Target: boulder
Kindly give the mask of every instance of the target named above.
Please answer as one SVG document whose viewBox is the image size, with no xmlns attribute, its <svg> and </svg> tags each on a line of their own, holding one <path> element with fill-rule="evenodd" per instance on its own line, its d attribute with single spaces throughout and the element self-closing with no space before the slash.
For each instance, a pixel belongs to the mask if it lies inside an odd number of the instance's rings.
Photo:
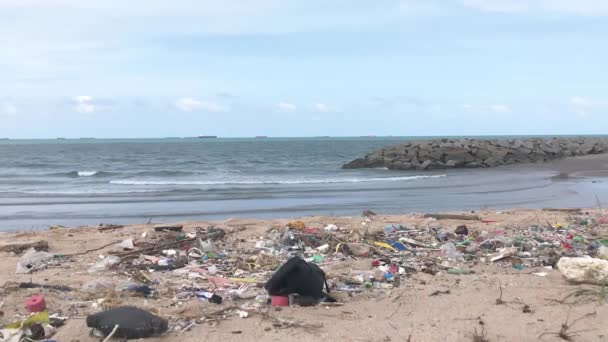
<svg viewBox="0 0 608 342">
<path fill-rule="evenodd" d="M 471 162 L 475 160 L 475 157 L 470 153 L 464 150 L 460 149 L 450 149 L 445 151 L 445 159 L 448 160 L 452 160 L 459 161 L 467 163 L 467 162 Z"/>
<path fill-rule="evenodd" d="M 441 168 L 476 167 L 493 167 L 505 164 L 510 164 L 536 162 L 544 162 L 570 156 L 583 155 L 608 152 L 608 139 L 579 137 L 581 138 L 525 139 L 441 139 L 431 140 L 409 141 L 402 145 L 390 146 L 368 154 L 363 158 L 359 158 L 343 165 L 344 169 L 385 167 L 397 170 L 407 170 L 418 169 L 425 170 Z"/>
<path fill-rule="evenodd" d="M 494 158 L 489 158 L 483 161 L 484 164 L 489 167 L 495 167 L 501 165 L 501 163 L 497 160 Z"/>
<path fill-rule="evenodd" d="M 433 162 L 431 160 L 427 160 L 417 167 L 421 170 L 425 170 L 429 168 Z"/>
<path fill-rule="evenodd" d="M 411 170 L 413 167 L 412 163 L 408 162 L 396 162 L 386 167 L 392 170 Z"/>
<path fill-rule="evenodd" d="M 561 257 L 557 264 L 558 269 L 569 282 L 581 284 L 582 283 L 598 285 L 604 285 L 608 283 L 608 261 L 595 258 L 591 258 L 579 257 L 577 258 Z"/>
<path fill-rule="evenodd" d="M 368 162 L 368 160 L 364 158 L 358 158 L 348 163 L 343 165 L 342 169 L 351 169 L 368 168 L 372 167 Z"/>
<path fill-rule="evenodd" d="M 445 166 L 450 168 L 459 167 L 464 165 L 464 161 L 458 161 L 449 159 L 445 164 Z"/>
</svg>

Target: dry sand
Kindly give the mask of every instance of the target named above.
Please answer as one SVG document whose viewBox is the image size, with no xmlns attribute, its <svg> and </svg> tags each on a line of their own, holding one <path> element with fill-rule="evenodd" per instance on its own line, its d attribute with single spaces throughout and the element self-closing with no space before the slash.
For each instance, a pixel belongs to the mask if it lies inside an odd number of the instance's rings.
<svg viewBox="0 0 608 342">
<path fill-rule="evenodd" d="M 266 315 L 253 313 L 246 319 L 230 316 L 214 324 L 200 324 L 187 332 L 170 334 L 149 341 L 320 341 L 475 341 L 472 333 L 486 331 L 488 341 L 537 341 L 543 333 L 558 333 L 565 322 L 571 322 L 589 313 L 595 313 L 575 323 L 570 330 L 575 332 L 574 341 L 608 341 L 608 304 L 602 304 L 599 299 L 568 305 L 554 302 L 580 289 L 600 289 L 589 285 L 571 285 L 565 281 L 557 270 L 547 270 L 542 267 L 527 268 L 520 271 L 508 265 L 477 263 L 471 267 L 475 274 L 463 275 L 413 273 L 403 280 L 400 287 L 387 291 L 373 291 L 343 298 L 343 307 L 307 307 L 269 308 Z M 3 253 L 0 265 L 0 303 L 4 302 L 0 324 L 6 324 L 25 314 L 24 301 L 31 294 L 41 292 L 45 294 L 50 312 L 70 317 L 65 326 L 60 328 L 54 339 L 60 341 L 99 341 L 90 336 L 83 317 L 97 311 L 90 303 L 74 304 L 86 300 L 79 292 L 59 293 L 46 290 L 12 289 L 12 282 L 28 282 L 71 286 L 79 289 L 85 282 L 101 276 L 87 273 L 87 268 L 98 259 L 98 255 L 107 253 L 111 247 L 100 251 L 74 257 L 72 261 L 28 275 L 15 274 L 15 266 L 19 257 Z M 318 227 L 333 224 L 358 230 L 383 227 L 387 224 L 394 223 L 422 227 L 444 227 L 452 231 L 459 224 L 466 223 L 470 231 L 491 231 L 502 229 L 511 232 L 536 224 L 567 222 L 569 213 L 532 210 L 476 213 L 497 223 L 465 222 L 448 220 L 436 221 L 424 219 L 419 215 L 377 216 L 365 227 L 360 217 L 303 217 L 308 226 Z M 0 245 L 47 240 L 53 253 L 75 253 L 131 237 L 139 237 L 143 231 L 153 235 L 151 226 L 136 225 L 101 233 L 93 228 L 58 229 L 32 232 L 0 233 Z M 226 302 L 219 306 L 191 298 L 178 307 L 170 297 L 159 300 L 123 297 L 119 301 L 158 311 L 164 315 L 190 314 L 198 317 L 234 304 Z M 239 227 L 247 227 L 229 238 L 238 238 L 243 250 L 251 250 L 251 241 L 264 234 L 272 225 L 285 225 L 289 220 L 255 220 L 234 219 L 214 223 L 228 230 Z M 325 265 L 331 283 L 333 275 L 347 268 L 370 269 L 370 259 Z M 295 327 L 282 329 L 273 326 L 273 317 L 323 325 L 317 329 Z M 198 226 L 206 227 L 207 222 L 185 222 L 184 231 L 191 231 Z M 596 226 L 593 233 L 608 236 L 608 226 Z M 542 341 L 564 341 L 554 334 L 546 334 Z M 601 217 L 600 210 L 590 210 L 588 217 Z M 504 304 L 496 305 L 501 285 Z M 127 277 L 108 272 L 107 276 L 122 280 Z M 548 272 L 547 277 L 538 277 L 532 272 Z M 159 275 L 166 281 L 171 281 L 171 275 Z M 431 296 L 437 290 L 450 293 Z M 524 306 L 528 306 L 531 312 L 524 312 Z"/>
</svg>

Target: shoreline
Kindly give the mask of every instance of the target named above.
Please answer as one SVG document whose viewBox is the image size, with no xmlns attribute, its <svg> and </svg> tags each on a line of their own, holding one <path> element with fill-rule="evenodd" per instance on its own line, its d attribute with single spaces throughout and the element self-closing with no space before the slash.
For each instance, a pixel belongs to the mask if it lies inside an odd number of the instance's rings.
<svg viewBox="0 0 608 342">
<path fill-rule="evenodd" d="M 608 336 L 601 332 L 604 325 L 602 318 L 608 314 L 608 305 L 598 305 L 594 300 L 568 305 L 551 303 L 550 298 L 560 299 L 579 289 L 596 289 L 590 285 L 573 285 L 564 280 L 558 270 L 546 268 L 530 259 L 522 259 L 525 266 L 521 271 L 512 267 L 510 262 L 490 262 L 485 253 L 495 254 L 499 247 L 483 252 L 474 252 L 475 257 L 460 262 L 436 257 L 443 242 L 424 239 L 434 229 L 453 233 L 458 225 L 467 225 L 469 236 L 503 236 L 510 239 L 530 234 L 530 226 L 545 227 L 550 224 L 557 228 L 544 234 L 549 241 L 571 234 L 581 236 L 587 241 L 608 238 L 608 225 L 581 226 L 579 222 L 597 220 L 607 215 L 600 209 L 583 209 L 579 212 L 517 209 L 501 211 L 455 212 L 451 214 L 477 215 L 485 221 L 437 220 L 419 214 L 342 217 L 313 216 L 301 218 L 306 227 L 323 229 L 328 225 L 335 224 L 343 239 L 358 239 L 391 225 L 402 225 L 418 232 L 413 238 L 425 244 L 438 244 L 427 252 L 422 249 L 415 256 L 407 252 L 401 257 L 407 270 L 398 287 L 350 294 L 336 289 L 331 290 L 340 298 L 340 306 L 288 307 L 280 310 L 270 307 L 267 314 L 262 314 L 248 304 L 251 300 L 228 300 L 227 290 L 240 285 L 222 285 L 216 292 L 225 298 L 225 304 L 215 305 L 194 299 L 176 300 L 173 289 L 184 284 L 197 284 L 201 287 L 212 286 L 203 278 L 186 278 L 177 271 L 157 271 L 146 275 L 153 281 L 150 285 L 159 291 L 158 297 L 148 298 L 116 293 L 83 293 L 83 285 L 95 279 L 107 279 L 115 282 L 137 281 L 134 273 L 124 272 L 121 267 L 92 274 L 86 270 L 100 260 L 99 256 L 122 251 L 114 245 L 87 253 L 85 251 L 130 238 L 135 239 L 136 251 L 159 239 L 165 240 L 180 233 L 155 232 L 152 225 L 133 225 L 102 231 L 95 228 L 60 228 L 26 232 L 0 233 L 0 248 L 8 244 L 48 241 L 50 253 L 63 255 L 76 254 L 55 265 L 31 274 L 14 274 L 19 255 L 0 253 L 0 292 L 2 296 L 4 316 L 0 317 L 0 322 L 5 324 L 25 314 L 23 303 L 28 296 L 37 293 L 44 293 L 50 312 L 70 317 L 53 338 L 62 340 L 78 337 L 81 342 L 97 341 L 90 337 L 82 316 L 99 311 L 98 300 L 102 298 L 123 305 L 135 305 L 170 319 L 171 324 L 207 317 L 213 312 L 234 306 L 249 312 L 250 318 L 242 319 L 229 310 L 219 321 L 199 322 L 188 332 L 172 332 L 162 337 L 145 339 L 149 341 L 166 341 L 178 338 L 184 342 L 205 341 L 239 341 L 244 337 L 261 341 L 297 338 L 303 341 L 317 341 L 319 335 L 335 340 L 376 340 L 392 336 L 412 336 L 412 341 L 468 341 L 473 330 L 486 329 L 489 340 L 535 340 L 542 333 L 556 330 L 567 317 L 574 319 L 594 310 L 597 316 L 581 321 L 576 330 L 582 329 L 581 340 L 607 341 Z M 256 278 L 258 283 L 267 280 L 273 269 L 246 270 L 237 276 L 233 275 L 240 257 L 247 259 L 260 254 L 256 244 L 269 236 L 272 229 L 281 229 L 297 218 L 268 220 L 234 219 L 212 222 L 174 222 L 183 226 L 183 233 L 194 233 L 197 227 L 215 226 L 226 230 L 225 238 L 216 242 L 217 248 L 228 256 L 222 261 L 208 260 L 198 267 L 206 268 L 215 264 L 220 270 L 218 277 Z M 320 253 L 326 259 L 319 265 L 327 273 L 330 286 L 337 286 L 342 278 L 354 270 L 370 270 L 371 262 L 379 256 L 355 258 L 341 256 L 332 249 Z M 15 284 L 29 281 L 40 284 L 69 286 L 75 290 L 66 293 L 45 289 L 17 289 Z M 272 319 L 279 319 L 321 325 L 316 332 L 296 327 L 280 328 L 273 326 Z M 445 272 L 447 266 L 467 269 L 474 273 L 467 275 L 453 275 Z M 423 272 L 425 262 L 436 263 L 440 268 L 436 275 Z M 504 305 L 495 305 L 499 286 L 503 294 Z M 555 246 L 556 253 L 572 253 Z M 524 305 L 529 307 L 530 313 L 521 313 Z M 358 322 L 364 322 L 366 329 L 361 329 Z M 588 253 L 586 247 L 581 247 L 581 253 Z M 394 327 L 387 327 L 387 322 L 394 322 Z M 532 273 L 547 274 L 541 277 Z"/>
<path fill-rule="evenodd" d="M 0 231 L 14 231 L 46 228 L 53 225 L 76 226 L 104 223 L 127 224 L 143 223 L 151 219 L 160 223 L 173 221 L 196 220 L 222 220 L 232 217 L 247 217 L 255 219 L 271 219 L 285 217 L 322 215 L 329 216 L 342 216 L 355 215 L 368 208 L 383 214 L 397 214 L 405 212 L 476 210 L 482 207 L 496 209 L 558 207 L 595 207 L 598 201 L 605 206 L 608 201 L 608 171 L 608 154 L 569 158 L 544 164 L 520 164 L 488 169 L 464 169 L 441 171 L 447 176 L 406 181 L 367 182 L 347 184 L 303 185 L 267 185 L 259 189 L 246 188 L 202 190 L 181 195 L 176 193 L 151 195 L 133 194 L 126 196 L 98 195 L 62 197 L 40 197 L 5 199 L 0 205 Z M 418 174 L 410 171 L 380 171 L 385 177 L 410 176 Z"/>
</svg>

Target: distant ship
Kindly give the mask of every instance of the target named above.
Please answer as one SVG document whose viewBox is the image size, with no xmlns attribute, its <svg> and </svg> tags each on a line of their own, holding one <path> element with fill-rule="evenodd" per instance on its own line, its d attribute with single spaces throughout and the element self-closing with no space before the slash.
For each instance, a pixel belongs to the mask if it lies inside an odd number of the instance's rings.
<svg viewBox="0 0 608 342">
<path fill-rule="evenodd" d="M 255 136 L 255 139 L 266 139 L 269 137 L 267 136 Z"/>
<path fill-rule="evenodd" d="M 55 139 L 59 140 L 66 140 L 66 138 L 62 137 L 59 137 Z"/>
<path fill-rule="evenodd" d="M 217 139 L 218 137 L 219 136 L 209 135 L 202 135 L 197 137 L 200 139 Z"/>
</svg>

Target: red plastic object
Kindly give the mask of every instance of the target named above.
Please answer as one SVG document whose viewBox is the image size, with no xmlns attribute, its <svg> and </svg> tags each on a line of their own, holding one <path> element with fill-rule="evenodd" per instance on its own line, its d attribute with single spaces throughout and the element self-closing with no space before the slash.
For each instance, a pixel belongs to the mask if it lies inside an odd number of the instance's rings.
<svg viewBox="0 0 608 342">
<path fill-rule="evenodd" d="M 573 246 L 567 242 L 563 242 L 562 247 L 563 245 L 563 248 L 571 250 L 572 248 L 573 250 Z"/>
<path fill-rule="evenodd" d="M 45 310 L 46 308 L 46 304 L 45 299 L 43 295 L 39 294 L 40 295 L 34 295 L 27 299 L 26 303 L 26 307 L 29 312 L 40 312 Z"/>
<path fill-rule="evenodd" d="M 271 299 L 271 305 L 274 306 L 289 306 L 289 297 L 287 296 L 272 296 Z"/>
<path fill-rule="evenodd" d="M 316 235 L 320 234 L 320 228 L 304 228 L 303 230 L 302 228 L 302 233 Z"/>
</svg>

